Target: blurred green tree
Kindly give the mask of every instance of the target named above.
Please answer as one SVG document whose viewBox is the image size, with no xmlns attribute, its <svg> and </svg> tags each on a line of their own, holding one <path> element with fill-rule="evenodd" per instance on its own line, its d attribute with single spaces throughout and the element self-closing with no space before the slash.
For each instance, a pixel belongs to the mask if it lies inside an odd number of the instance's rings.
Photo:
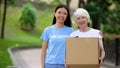
<svg viewBox="0 0 120 68">
<path fill-rule="evenodd" d="M 100 29 L 100 25 L 101 23 L 106 24 L 108 22 L 107 17 L 107 15 L 109 11 L 108 7 L 112 4 L 112 3 L 106 0 L 102 1 L 104 0 L 91 0 L 87 2 L 88 3 L 83 6 L 83 7 L 89 11 L 92 21 L 92 27 L 96 29 Z"/>
<path fill-rule="evenodd" d="M 109 34 L 107 33 L 114 34 L 120 34 L 120 5 L 117 5 L 115 8 L 108 12 L 110 13 L 108 15 L 109 19 L 108 17 L 109 21 L 108 24 L 104 25 L 104 33 Z M 118 4 L 117 2 L 116 4 Z"/>
<path fill-rule="evenodd" d="M 92 22 L 92 27 L 96 29 L 102 29 L 100 28 L 101 26 L 99 25 L 103 24 L 103 28 L 102 28 L 105 33 L 120 34 L 119 31 L 120 33 L 119 29 L 120 27 L 120 21 L 119 17 L 120 19 L 120 12 L 119 14 L 120 10 L 120 4 L 119 6 L 120 0 L 87 0 L 86 2 L 83 0 L 81 0 L 83 1 L 78 3 L 81 4 L 81 2 L 83 6 L 79 5 L 79 7 L 83 7 L 83 8 L 87 9 L 90 14 Z M 117 26 L 116 27 L 112 28 L 112 31 L 110 28 L 113 27 L 113 26 Z M 115 25 L 119 25 L 119 26 L 118 26 Z M 108 27 L 109 27 L 110 27 L 109 29 Z"/>
<path fill-rule="evenodd" d="M 8 0 L 7 2 L 9 5 L 13 5 L 15 2 L 15 0 Z"/>
<path fill-rule="evenodd" d="M 19 21 L 21 25 L 21 29 L 28 30 L 34 29 L 35 28 L 36 18 L 36 11 L 34 7 L 29 3 L 28 3 L 24 5 L 23 8 L 22 13 L 21 11 L 21 16 L 19 17 Z"/>
</svg>

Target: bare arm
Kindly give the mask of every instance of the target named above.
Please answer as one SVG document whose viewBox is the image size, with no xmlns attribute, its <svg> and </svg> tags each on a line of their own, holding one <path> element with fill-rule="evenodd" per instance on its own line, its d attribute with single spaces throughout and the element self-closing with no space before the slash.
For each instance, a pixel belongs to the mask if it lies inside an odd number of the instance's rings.
<svg viewBox="0 0 120 68">
<path fill-rule="evenodd" d="M 103 44 L 103 41 L 101 37 L 99 40 L 100 53 L 100 58 L 99 56 L 100 64 L 102 64 L 105 57 L 105 52 Z M 102 35 L 102 33 L 99 34 Z"/>
<path fill-rule="evenodd" d="M 47 42 L 43 40 L 42 45 L 41 58 L 41 68 L 44 68 L 45 57 L 47 48 L 48 43 Z"/>
</svg>

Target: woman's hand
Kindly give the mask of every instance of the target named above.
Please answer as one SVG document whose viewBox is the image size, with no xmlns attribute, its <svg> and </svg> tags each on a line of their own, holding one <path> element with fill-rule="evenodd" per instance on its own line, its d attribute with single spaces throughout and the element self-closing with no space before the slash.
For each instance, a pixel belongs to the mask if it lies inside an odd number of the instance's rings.
<svg viewBox="0 0 120 68">
<path fill-rule="evenodd" d="M 69 68 L 67 64 L 66 65 L 66 60 L 64 60 L 65 68 Z"/>
<path fill-rule="evenodd" d="M 100 57 L 99 58 L 99 64 L 101 65 L 103 62 L 104 58 Z"/>
</svg>

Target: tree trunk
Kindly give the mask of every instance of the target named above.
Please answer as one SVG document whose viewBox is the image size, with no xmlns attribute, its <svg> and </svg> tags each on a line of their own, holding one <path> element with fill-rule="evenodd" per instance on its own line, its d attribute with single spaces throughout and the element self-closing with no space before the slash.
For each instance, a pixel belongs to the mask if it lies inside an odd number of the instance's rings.
<svg viewBox="0 0 120 68">
<path fill-rule="evenodd" d="M 91 1 L 92 0 L 87 0 L 87 3 L 90 3 Z"/>
<path fill-rule="evenodd" d="M 69 8 L 71 0 L 66 0 L 66 4 L 68 8 L 69 10 L 70 8 L 70 6 Z"/>
<path fill-rule="evenodd" d="M 2 21 L 1 34 L 1 38 L 4 39 L 4 30 L 5 26 L 6 14 L 7 4 L 7 0 L 4 0 L 4 6 L 3 17 Z"/>
<path fill-rule="evenodd" d="M 97 23 L 97 29 L 101 30 L 100 29 L 101 19 L 100 15 L 101 13 L 101 7 L 100 0 L 98 0 L 98 7 L 99 7 L 98 11 L 97 15 L 98 13 L 98 23 L 97 21 L 98 25 Z"/>
<path fill-rule="evenodd" d="M 0 0 L 0 5 L 2 4 L 3 0 Z M 2 6 L 0 6 L 0 7 L 1 7 Z"/>
<path fill-rule="evenodd" d="M 99 4 L 100 0 L 97 0 L 98 4 L 98 8 L 100 8 L 95 12 L 97 12 L 96 16 L 98 16 L 94 19 L 92 19 L 92 28 L 97 29 L 101 30 L 100 29 L 101 17 L 100 18 L 101 10 L 100 12 L 101 8 L 100 10 L 101 5 L 100 2 Z M 93 2 L 92 1 L 92 0 L 88 0 L 87 3 Z"/>
<path fill-rule="evenodd" d="M 100 29 L 100 24 L 101 20 L 100 15 L 100 10 L 96 11 L 97 13 L 96 18 L 92 19 L 92 24 L 93 22 L 92 27 L 92 28 L 99 29 Z"/>
<path fill-rule="evenodd" d="M 100 8 L 98 11 L 98 17 L 97 28 L 98 29 L 100 30 L 101 19 L 100 15 L 101 13 L 100 12 Z"/>
<path fill-rule="evenodd" d="M 83 7 L 85 3 L 84 0 L 79 0 L 78 5 L 79 8 L 82 8 Z"/>
<path fill-rule="evenodd" d="M 92 28 L 97 29 L 98 29 L 98 19 L 92 19 Z"/>
</svg>

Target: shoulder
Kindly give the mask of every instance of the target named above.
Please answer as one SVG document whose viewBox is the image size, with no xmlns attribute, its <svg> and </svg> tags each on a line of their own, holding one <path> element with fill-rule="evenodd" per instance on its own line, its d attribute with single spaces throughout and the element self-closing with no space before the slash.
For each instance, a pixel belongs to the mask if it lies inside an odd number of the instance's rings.
<svg viewBox="0 0 120 68">
<path fill-rule="evenodd" d="M 100 32 L 100 30 L 91 28 L 91 31 L 98 32 Z"/>
<path fill-rule="evenodd" d="M 75 36 L 78 34 L 79 34 L 79 30 L 77 30 L 73 31 L 70 35 L 70 37 Z"/>
<path fill-rule="evenodd" d="M 99 33 L 99 35 L 103 36 L 103 34 L 101 30 L 95 29 L 92 28 L 92 31 L 94 31 L 98 33 Z"/>
<path fill-rule="evenodd" d="M 55 27 L 52 25 L 47 27 L 43 30 L 46 31 L 50 30 Z"/>
<path fill-rule="evenodd" d="M 71 33 L 75 34 L 73 33 L 78 33 L 79 31 L 80 30 L 76 30 Z"/>
<path fill-rule="evenodd" d="M 73 31 L 75 30 L 71 27 L 65 26 L 65 28 L 68 30 Z"/>
</svg>

